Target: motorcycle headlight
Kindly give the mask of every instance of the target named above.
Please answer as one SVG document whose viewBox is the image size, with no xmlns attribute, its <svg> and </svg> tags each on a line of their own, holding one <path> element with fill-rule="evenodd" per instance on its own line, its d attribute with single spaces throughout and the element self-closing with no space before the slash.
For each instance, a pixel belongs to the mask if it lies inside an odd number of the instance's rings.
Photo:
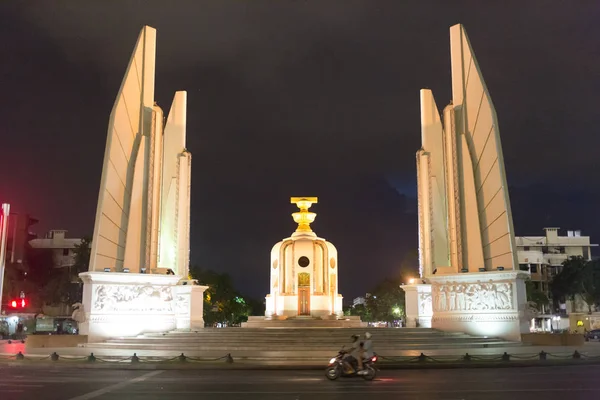
<svg viewBox="0 0 600 400">
<path fill-rule="evenodd" d="M 332 364 L 336 362 L 338 360 L 336 358 L 332 358 L 331 360 L 330 358 L 330 364 Z"/>
</svg>

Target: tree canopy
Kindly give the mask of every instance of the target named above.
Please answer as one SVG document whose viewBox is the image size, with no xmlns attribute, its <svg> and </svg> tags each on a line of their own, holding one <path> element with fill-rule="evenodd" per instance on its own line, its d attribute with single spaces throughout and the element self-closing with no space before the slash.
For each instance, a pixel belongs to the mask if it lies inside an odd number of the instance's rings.
<svg viewBox="0 0 600 400">
<path fill-rule="evenodd" d="M 200 283 L 209 287 L 205 292 L 204 297 L 204 319 L 206 324 L 211 325 L 217 323 L 237 324 L 247 321 L 248 316 L 252 314 L 264 313 L 264 307 L 262 303 L 246 298 L 238 291 L 234 287 L 231 277 L 227 274 L 200 268 L 196 266 L 190 267 L 190 275 Z"/>
<path fill-rule="evenodd" d="M 575 257 L 571 257 L 564 261 L 561 269 L 553 279 L 550 286 L 554 301 L 559 302 L 564 302 L 567 300 L 573 300 L 579 295 L 584 300 L 588 307 L 590 314 L 596 306 L 600 303 L 600 265 L 598 261 L 591 261 L 579 256 Z"/>
<path fill-rule="evenodd" d="M 386 278 L 374 287 L 365 297 L 365 304 L 360 304 L 352 307 L 347 310 L 347 314 L 360 316 L 362 321 L 369 322 L 392 322 L 404 318 L 405 314 L 405 292 L 399 287 L 406 282 L 407 278 L 402 276 L 395 278 Z"/>
</svg>

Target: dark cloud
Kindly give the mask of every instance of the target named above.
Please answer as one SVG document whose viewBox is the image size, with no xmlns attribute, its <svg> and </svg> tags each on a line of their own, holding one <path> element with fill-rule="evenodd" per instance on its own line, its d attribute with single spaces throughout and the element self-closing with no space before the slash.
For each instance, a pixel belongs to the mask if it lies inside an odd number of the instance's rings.
<svg viewBox="0 0 600 400">
<path fill-rule="evenodd" d="M 319 195 L 317 230 L 340 249 L 341 285 L 346 296 L 355 296 L 384 275 L 396 274 L 405 255 L 416 246 L 416 219 L 414 198 L 415 152 L 420 144 L 418 89 L 431 87 L 440 108 L 450 100 L 449 26 L 461 21 L 466 27 L 498 112 L 509 183 L 517 185 L 513 207 L 517 232 L 559 224 L 600 236 L 593 200 L 600 191 L 595 171 L 600 115 L 597 111 L 600 89 L 600 9 L 595 2 L 523 1 L 488 2 L 476 8 L 472 1 L 216 1 L 58 1 L 46 2 L 3 2 L 0 6 L 0 133 L 2 140 L 0 195 L 19 211 L 35 213 L 41 220 L 40 228 L 68 228 L 76 235 L 89 234 L 92 230 L 108 116 L 141 25 L 147 24 L 158 28 L 156 100 L 167 111 L 175 90 L 189 90 L 188 143 L 193 155 L 192 260 L 209 268 L 231 272 L 246 290 L 256 296 L 267 291 L 268 255 L 273 243 L 292 232 L 290 195 Z M 576 199 L 559 201 L 568 211 L 549 205 L 558 194 L 577 190 Z M 536 213 L 530 213 L 527 198 L 540 198 Z"/>
</svg>

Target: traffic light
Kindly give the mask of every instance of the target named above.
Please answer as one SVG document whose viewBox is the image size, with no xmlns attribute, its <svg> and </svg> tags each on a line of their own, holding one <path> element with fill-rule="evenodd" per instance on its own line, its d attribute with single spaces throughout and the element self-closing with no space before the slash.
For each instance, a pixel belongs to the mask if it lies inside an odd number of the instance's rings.
<svg viewBox="0 0 600 400">
<path fill-rule="evenodd" d="M 22 298 L 18 299 L 14 299 L 10 301 L 10 308 L 16 309 L 19 308 L 24 308 L 27 306 L 27 302 L 25 298 Z"/>
</svg>

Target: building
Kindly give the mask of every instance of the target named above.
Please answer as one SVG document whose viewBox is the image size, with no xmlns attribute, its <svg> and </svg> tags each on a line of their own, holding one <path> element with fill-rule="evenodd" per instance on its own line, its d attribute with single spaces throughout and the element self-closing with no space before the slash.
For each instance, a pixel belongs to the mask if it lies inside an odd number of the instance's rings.
<svg viewBox="0 0 600 400">
<path fill-rule="evenodd" d="M 590 236 L 582 236 L 579 230 L 572 231 L 572 230 L 567 231 L 567 236 L 559 236 L 559 232 L 560 228 L 544 228 L 545 236 L 531 236 L 515 237 L 515 241 L 517 249 L 518 261 L 520 270 L 530 272 L 532 281 L 537 288 L 549 294 L 550 289 L 549 285 L 554 275 L 559 272 L 563 262 L 570 257 L 579 256 L 591 261 L 591 248 L 599 245 L 591 243 Z"/>
<path fill-rule="evenodd" d="M 352 307 L 355 307 L 359 305 L 366 305 L 366 297 L 364 297 L 360 296 L 362 297 L 357 297 L 353 299 Z"/>
<path fill-rule="evenodd" d="M 342 307 L 342 296 L 338 291 L 338 265 L 337 250 L 333 244 L 317 236 L 312 230 L 310 226 L 317 214 L 309 211 L 310 206 L 318 201 L 316 197 L 305 198 L 295 197 L 290 200 L 299 207 L 300 211 L 292 214 L 294 219 L 298 226 L 295 232 L 289 237 L 279 242 L 272 248 L 270 270 L 270 292 L 266 297 L 265 318 L 282 319 L 301 316 L 312 317 L 339 317 L 343 316 Z"/>
<path fill-rule="evenodd" d="M 460 331 L 471 334 L 500 337 L 520 341 L 521 333 L 529 331 L 528 322 L 521 317 L 526 301 L 525 281 L 529 275 L 519 270 L 514 245 L 514 230 L 498 121 L 493 103 L 466 32 L 462 24 L 450 27 L 450 41 L 452 88 L 452 101 L 440 113 L 430 89 L 421 89 L 421 132 L 422 146 L 416 153 L 419 217 L 419 262 L 421 278 L 425 279 L 428 284 L 403 285 L 406 295 L 407 326 L 427 326 L 446 331 Z"/>
<path fill-rule="evenodd" d="M 560 236 L 560 227 L 544 228 L 545 236 L 531 236 L 515 237 L 519 269 L 530 273 L 531 280 L 536 288 L 542 291 L 551 299 L 550 285 L 554 277 L 562 267 L 562 263 L 570 257 L 582 257 L 588 260 L 592 260 L 591 249 L 598 244 L 592 244 L 589 236 L 582 236 L 580 230 L 568 230 L 566 236 Z M 572 303 L 569 299 L 566 304 L 560 304 L 560 315 L 556 315 L 551 306 L 542 308 L 539 314 L 532 323 L 531 330 L 551 331 L 559 329 L 567 329 L 569 325 L 569 319 L 565 318 L 568 311 L 573 312 L 579 311 L 584 312 L 588 309 L 578 295 Z"/>
<path fill-rule="evenodd" d="M 66 238 L 67 230 L 50 230 L 45 236 L 44 238 L 37 238 L 29 241 L 30 246 L 35 249 L 46 249 L 52 252 L 52 257 L 55 268 L 72 267 L 75 261 L 75 247 L 81 243 L 82 239 L 78 238 Z"/>
</svg>

